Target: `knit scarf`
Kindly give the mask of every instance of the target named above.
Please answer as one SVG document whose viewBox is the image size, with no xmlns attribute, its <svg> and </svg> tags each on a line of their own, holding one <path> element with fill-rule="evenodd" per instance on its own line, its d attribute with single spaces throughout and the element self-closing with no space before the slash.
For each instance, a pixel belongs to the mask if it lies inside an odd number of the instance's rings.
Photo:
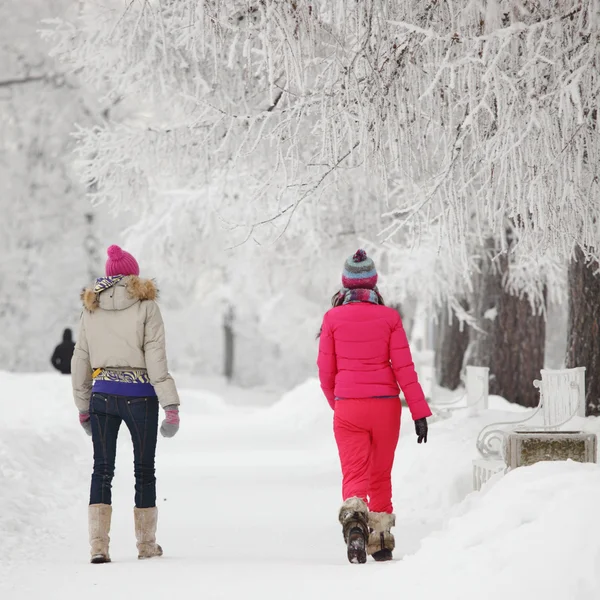
<svg viewBox="0 0 600 600">
<path fill-rule="evenodd" d="M 342 304 L 365 302 L 376 304 L 380 304 L 378 295 L 374 289 L 359 288 L 351 289 L 342 288 L 338 294 L 339 299 L 343 298 Z"/>
</svg>

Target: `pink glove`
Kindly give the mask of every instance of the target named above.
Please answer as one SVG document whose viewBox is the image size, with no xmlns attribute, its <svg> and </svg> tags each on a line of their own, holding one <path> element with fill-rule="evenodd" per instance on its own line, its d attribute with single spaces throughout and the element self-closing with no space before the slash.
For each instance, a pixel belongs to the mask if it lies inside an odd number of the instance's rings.
<svg viewBox="0 0 600 600">
<path fill-rule="evenodd" d="M 80 412 L 79 415 L 79 421 L 85 432 L 90 436 L 92 435 L 92 431 L 90 417 L 89 412 Z"/>
<path fill-rule="evenodd" d="M 163 437 L 169 438 L 174 436 L 178 431 L 180 422 L 178 406 L 176 405 L 170 405 L 165 408 L 165 418 L 161 425 L 160 432 Z"/>
</svg>

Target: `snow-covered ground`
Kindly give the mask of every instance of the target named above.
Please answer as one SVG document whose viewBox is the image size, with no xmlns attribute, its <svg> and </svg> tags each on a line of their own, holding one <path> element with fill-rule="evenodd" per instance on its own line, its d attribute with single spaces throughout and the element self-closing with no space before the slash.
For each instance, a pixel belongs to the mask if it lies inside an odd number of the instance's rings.
<svg viewBox="0 0 600 600">
<path fill-rule="evenodd" d="M 186 381 L 209 389 L 193 388 L 182 390 L 182 426 L 177 438 L 159 441 L 157 468 L 159 491 L 159 541 L 165 549 L 164 558 L 140 563 L 136 557 L 132 518 L 133 488 L 131 444 L 125 428 L 121 433 L 113 500 L 112 565 L 88 565 L 86 516 L 92 444 L 78 425 L 68 378 L 51 375 L 0 375 L 3 397 L 0 407 L 0 596 L 1 600 L 174 598 L 310 600 L 380 596 L 417 600 L 442 599 L 590 600 L 600 598 L 600 469 L 595 465 L 548 463 L 517 470 L 477 493 L 471 493 L 471 464 L 477 432 L 488 422 L 518 417 L 507 403 L 495 398 L 492 410 L 475 418 L 458 409 L 448 418 L 432 423 L 429 444 L 418 447 L 410 420 L 406 417 L 394 470 L 397 560 L 389 564 L 348 565 L 336 515 L 340 500 L 340 474 L 331 429 L 331 413 L 315 381 L 308 381 L 276 402 L 268 391 L 259 394 L 224 386 L 216 382 Z M 597 419 L 584 424 L 588 430 L 600 430 Z"/>
</svg>

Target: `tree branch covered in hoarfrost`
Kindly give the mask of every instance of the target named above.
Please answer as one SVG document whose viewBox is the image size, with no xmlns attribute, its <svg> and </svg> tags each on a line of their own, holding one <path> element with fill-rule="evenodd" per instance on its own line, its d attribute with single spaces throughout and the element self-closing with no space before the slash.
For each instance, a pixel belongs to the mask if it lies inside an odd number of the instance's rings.
<svg viewBox="0 0 600 600">
<path fill-rule="evenodd" d="M 75 19 L 51 23 L 56 55 L 110 97 L 134 98 L 139 106 L 137 118 L 121 125 L 79 129 L 78 136 L 86 180 L 95 182 L 99 201 L 147 206 L 158 192 L 164 196 L 182 190 L 197 193 L 199 204 L 226 214 L 234 229 L 273 240 L 273 225 L 284 231 L 299 205 L 317 196 L 330 207 L 340 201 L 326 186 L 332 180 L 356 177 L 365 183 L 364 193 L 383 190 L 372 208 L 386 213 L 385 241 L 415 241 L 439 231 L 438 247 L 448 251 L 456 270 L 469 273 L 474 251 L 489 235 L 497 238 L 501 251 L 508 251 L 506 231 L 511 230 L 513 254 L 540 260 L 549 253 L 559 261 L 570 257 L 576 243 L 592 255 L 598 254 L 600 136 L 598 130 L 600 47 L 600 3 L 596 0 L 491 0 L 473 1 L 317 0 L 147 0 L 136 2 L 85 6 Z M 239 195 L 206 193 L 218 187 L 238 190 Z"/>
</svg>

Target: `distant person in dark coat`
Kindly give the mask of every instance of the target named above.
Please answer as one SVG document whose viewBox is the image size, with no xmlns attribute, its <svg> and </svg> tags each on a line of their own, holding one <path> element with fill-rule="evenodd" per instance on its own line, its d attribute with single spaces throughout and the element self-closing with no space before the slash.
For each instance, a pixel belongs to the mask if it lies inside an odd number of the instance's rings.
<svg viewBox="0 0 600 600">
<path fill-rule="evenodd" d="M 74 352 L 75 344 L 73 341 L 72 330 L 68 328 L 64 330 L 62 343 L 58 345 L 55 349 L 51 359 L 51 362 L 54 367 L 63 374 L 67 375 L 71 375 L 71 360 Z"/>
</svg>

